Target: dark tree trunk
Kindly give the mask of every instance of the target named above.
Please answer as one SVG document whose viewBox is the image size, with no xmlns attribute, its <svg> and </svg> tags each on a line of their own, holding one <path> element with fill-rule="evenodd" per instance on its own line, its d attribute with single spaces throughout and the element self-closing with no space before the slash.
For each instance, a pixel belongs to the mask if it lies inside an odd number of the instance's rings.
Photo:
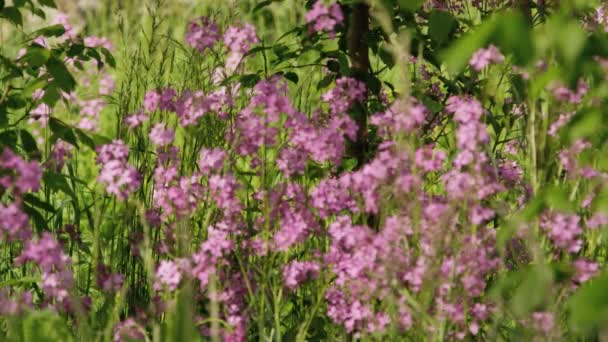
<svg viewBox="0 0 608 342">
<path fill-rule="evenodd" d="M 350 56 L 352 76 L 360 81 L 365 82 L 368 78 L 370 66 L 368 51 L 369 15 L 369 6 L 365 3 L 357 3 L 352 5 L 347 36 L 347 48 Z M 356 104 L 353 110 L 353 117 L 358 126 L 357 140 L 352 144 L 350 154 L 353 157 L 357 159 L 359 168 L 365 163 L 368 149 L 367 118 L 367 112 L 364 104 Z"/>
<path fill-rule="evenodd" d="M 532 14 L 532 0 L 517 0 L 517 5 L 519 9 L 524 16 L 527 21 L 531 25 L 533 21 Z"/>
</svg>

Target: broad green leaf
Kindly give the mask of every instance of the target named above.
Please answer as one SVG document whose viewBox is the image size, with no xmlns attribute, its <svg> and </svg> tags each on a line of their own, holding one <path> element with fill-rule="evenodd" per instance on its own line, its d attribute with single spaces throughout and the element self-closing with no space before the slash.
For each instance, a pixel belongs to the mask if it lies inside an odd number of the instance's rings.
<svg viewBox="0 0 608 342">
<path fill-rule="evenodd" d="M 588 333 L 600 327 L 605 327 L 608 322 L 608 271 L 604 273 L 581 286 L 571 298 L 567 301 L 567 306 L 569 313 L 569 323 L 572 330 L 581 333 Z"/>
<path fill-rule="evenodd" d="M 49 59 L 51 55 L 50 51 L 44 48 L 36 46 L 32 46 L 27 49 L 26 54 L 22 57 L 21 61 L 27 63 L 30 67 L 37 68 L 45 64 Z"/>
<path fill-rule="evenodd" d="M 252 13 L 254 14 L 265 7 L 269 6 L 271 4 L 277 0 L 264 0 L 259 3 L 253 8 Z"/>
<path fill-rule="evenodd" d="M 110 67 L 115 68 L 116 66 L 116 62 L 111 52 L 107 49 L 102 47 L 100 49 L 103 55 L 104 55 L 105 61 Z"/>
<path fill-rule="evenodd" d="M 94 141 L 92 137 L 82 130 L 77 128 L 74 128 L 74 132 L 75 132 L 78 138 L 78 140 L 94 151 L 96 147 L 95 141 Z"/>
<path fill-rule="evenodd" d="M 47 202 L 43 201 L 34 195 L 29 193 L 23 196 L 23 198 L 24 202 L 31 205 L 44 210 L 50 213 L 55 213 L 56 209 L 50 204 Z"/>
<path fill-rule="evenodd" d="M 70 92 L 74 88 L 76 83 L 73 77 L 69 71 L 66 67 L 60 60 L 55 57 L 49 59 L 46 65 L 47 69 L 60 89 Z"/>
<path fill-rule="evenodd" d="M 19 133 L 20 135 L 21 145 L 22 145 L 24 149 L 31 158 L 36 158 L 40 156 L 40 153 L 38 149 L 36 141 L 32 135 L 26 130 L 25 129 L 21 129 Z"/>
<path fill-rule="evenodd" d="M 40 234 L 44 231 L 48 229 L 48 225 L 46 221 L 42 215 L 35 209 L 32 207 L 28 205 L 24 205 L 23 208 L 24 212 L 29 216 L 30 220 L 32 220 L 37 233 Z"/>
<path fill-rule="evenodd" d="M 23 22 L 22 16 L 21 13 L 18 8 L 11 6 L 3 8 L 0 12 L 0 18 L 4 18 L 10 21 L 14 24 L 18 26 L 22 26 Z"/>
<path fill-rule="evenodd" d="M 496 28 L 490 38 L 490 42 L 498 46 L 503 54 L 512 56 L 514 64 L 521 65 L 525 65 L 533 59 L 534 55 L 534 43 L 532 39 L 532 31 L 527 21 L 520 12 L 508 12 L 496 17 Z"/>
<path fill-rule="evenodd" d="M 57 83 L 54 81 L 50 83 L 49 83 L 45 89 L 44 95 L 42 99 L 42 101 L 48 105 L 49 107 L 53 108 L 59 100 L 61 96 L 58 87 Z"/>
<path fill-rule="evenodd" d="M 441 46 L 448 41 L 450 33 L 457 27 L 458 23 L 451 13 L 447 11 L 437 10 L 433 10 L 430 16 L 429 21 L 429 35 L 434 42 Z"/>
<path fill-rule="evenodd" d="M 65 323 L 64 319 L 57 314 L 50 311 L 30 311 L 24 321 L 23 330 L 24 342 L 54 342 L 59 341 L 66 342 L 73 341 L 74 339 Z"/>
<path fill-rule="evenodd" d="M 381 46 L 378 52 L 378 55 L 382 61 L 389 69 L 393 68 L 395 64 L 395 60 L 393 54 L 385 48 Z"/>
<path fill-rule="evenodd" d="M 250 88 L 254 86 L 259 82 L 260 78 L 261 77 L 257 74 L 247 74 L 240 77 L 240 82 L 243 87 Z"/>
<path fill-rule="evenodd" d="M 63 140 L 68 143 L 69 143 L 79 149 L 78 140 L 75 133 L 73 128 L 62 121 L 55 118 L 50 118 L 49 122 L 49 126 L 55 137 L 55 138 L 59 138 Z"/>
<path fill-rule="evenodd" d="M 283 73 L 283 77 L 288 80 L 296 84 L 298 83 L 299 79 L 298 75 L 294 72 L 288 72 L 284 74 Z"/>
<path fill-rule="evenodd" d="M 43 179 L 44 183 L 47 187 L 53 191 L 60 191 L 68 195 L 73 198 L 75 195 L 72 189 L 66 179 L 62 174 L 55 173 L 55 172 L 48 171 L 43 174 Z"/>
<path fill-rule="evenodd" d="M 604 119 L 601 112 L 597 109 L 593 108 L 585 109 L 575 115 L 567 126 L 563 131 L 562 134 L 570 143 L 582 138 L 591 138 L 598 135 L 603 130 L 606 128 Z"/>
<path fill-rule="evenodd" d="M 399 6 L 403 9 L 414 12 L 415 11 L 416 11 L 424 4 L 425 0 L 399 0 Z"/>
<path fill-rule="evenodd" d="M 473 53 L 487 44 L 491 36 L 494 32 L 497 26 L 497 20 L 488 20 L 471 32 L 469 32 L 459 39 L 446 50 L 440 54 L 441 59 L 445 64 L 449 72 L 453 74 L 458 74 L 468 63 Z"/>
<path fill-rule="evenodd" d="M 41 5 L 53 8 L 56 8 L 56 5 L 55 0 L 38 0 Z"/>
<path fill-rule="evenodd" d="M 321 89 L 325 88 L 331 84 L 335 77 L 336 76 L 332 74 L 328 74 L 330 75 L 327 75 L 317 83 L 317 89 Z"/>
<path fill-rule="evenodd" d="M 532 312 L 540 310 L 551 300 L 551 294 L 548 290 L 552 284 L 554 279 L 554 271 L 547 265 L 531 265 L 524 269 L 507 272 L 501 276 L 490 291 L 491 295 L 505 302 L 517 317 L 523 317 Z M 543 288 L 543 292 L 538 290 Z"/>
<path fill-rule="evenodd" d="M 45 27 L 36 31 L 31 35 L 33 36 L 37 36 L 54 37 L 58 37 L 62 36 L 65 32 L 65 27 L 61 24 L 55 24 L 57 25 L 53 25 Z"/>
</svg>

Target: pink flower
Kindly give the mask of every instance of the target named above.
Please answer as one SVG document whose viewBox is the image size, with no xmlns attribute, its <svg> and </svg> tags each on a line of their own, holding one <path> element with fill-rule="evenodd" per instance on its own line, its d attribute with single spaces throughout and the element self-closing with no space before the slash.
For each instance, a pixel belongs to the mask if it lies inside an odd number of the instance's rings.
<svg viewBox="0 0 608 342">
<path fill-rule="evenodd" d="M 113 339 L 114 342 L 133 341 L 139 341 L 145 339 L 145 329 L 135 322 L 135 320 L 131 318 L 127 318 L 127 319 L 116 324 L 114 328 Z"/>
<path fill-rule="evenodd" d="M 153 126 L 149 134 L 150 141 L 155 145 L 161 147 L 171 144 L 175 138 L 175 131 L 171 129 L 166 128 L 164 124 L 158 123 Z"/>
<path fill-rule="evenodd" d="M 481 49 L 474 53 L 469 63 L 474 70 L 480 71 L 487 66 L 492 63 L 498 64 L 504 62 L 505 58 L 496 46 L 491 45 L 487 48 Z"/>
<path fill-rule="evenodd" d="M 440 150 L 435 150 L 433 145 L 428 145 L 418 149 L 415 154 L 414 160 L 416 165 L 426 172 L 437 171 L 441 169 L 446 158 L 445 152 Z"/>
<path fill-rule="evenodd" d="M 561 114 L 557 120 L 551 124 L 548 131 L 548 135 L 552 136 L 556 136 L 559 129 L 567 124 L 575 114 L 574 112 L 570 112 L 570 113 Z"/>
<path fill-rule="evenodd" d="M 129 127 L 133 129 L 142 125 L 142 123 L 148 120 L 149 119 L 147 115 L 142 112 L 137 112 L 125 117 L 124 121 Z"/>
<path fill-rule="evenodd" d="M 163 260 L 158 267 L 156 273 L 156 279 L 154 283 L 154 289 L 158 291 L 166 288 L 170 291 L 175 291 L 180 282 L 182 277 L 180 272 L 176 263 L 172 261 Z"/>
<path fill-rule="evenodd" d="M 554 329 L 555 321 L 553 313 L 547 312 L 534 312 L 532 315 L 533 321 L 535 328 L 544 334 L 549 334 Z"/>
<path fill-rule="evenodd" d="M 547 232 L 554 245 L 558 249 L 563 250 L 567 252 L 574 253 L 578 252 L 582 246 L 582 239 L 580 241 L 579 234 L 583 233 L 579 223 L 580 219 L 577 215 L 570 215 L 558 213 L 551 214 L 547 214 L 543 215 L 540 226 Z"/>
<path fill-rule="evenodd" d="M 207 48 L 212 48 L 215 43 L 221 38 L 217 24 L 207 17 L 200 17 L 200 18 L 193 20 L 189 23 L 187 32 L 185 36 L 185 40 L 187 44 L 196 49 L 202 54 Z"/>
<path fill-rule="evenodd" d="M 302 262 L 295 260 L 284 266 L 283 271 L 282 270 L 284 283 L 289 289 L 294 290 L 298 288 L 300 284 L 309 279 L 313 279 L 317 277 L 320 270 L 319 264 L 315 262 L 305 261 Z"/>
<path fill-rule="evenodd" d="M 199 155 L 199 160 L 198 164 L 199 166 L 199 170 L 204 174 L 208 174 L 212 171 L 220 170 L 223 166 L 224 161 L 226 154 L 223 150 L 218 148 L 212 149 L 202 149 Z"/>
<path fill-rule="evenodd" d="M 0 221 L 0 231 L 2 236 L 6 238 L 9 242 L 16 240 L 26 241 L 31 237 L 32 233 L 30 229 L 29 220 L 28 216 L 22 211 L 16 203 L 12 203 L 7 206 L 0 204 L 0 217 L 2 217 L 2 221 Z"/>
<path fill-rule="evenodd" d="M 0 177 L 0 185 L 8 189 L 12 189 L 21 194 L 30 191 L 38 191 L 40 187 L 40 182 L 42 175 L 42 171 L 38 162 L 34 161 L 27 162 L 6 147 L 1 155 L 0 153 L 0 169 L 3 169 L 10 174 Z"/>
<path fill-rule="evenodd" d="M 313 6 L 311 10 L 307 12 L 305 16 L 306 22 L 309 26 L 309 33 L 317 32 L 320 33 L 327 32 L 332 39 L 336 36 L 335 29 L 343 22 L 344 18 L 340 5 L 336 3 L 333 4 L 328 7 L 323 4 L 323 0 L 318 0 Z"/>
<path fill-rule="evenodd" d="M 229 26 L 226 30 L 223 37 L 224 43 L 231 52 L 237 54 L 242 55 L 247 53 L 251 47 L 251 45 L 260 42 L 256 34 L 256 31 L 254 26 L 250 24 L 246 24 L 242 26 Z"/>
<path fill-rule="evenodd" d="M 346 113 L 351 106 L 357 101 L 361 101 L 365 100 L 367 90 L 365 84 L 353 78 L 347 77 L 342 77 L 338 79 L 337 78 L 335 87 L 322 95 L 322 100 L 328 103 L 332 114 Z"/>
<path fill-rule="evenodd" d="M 573 279 L 577 284 L 581 284 L 587 281 L 593 277 L 597 273 L 599 269 L 599 265 L 595 262 L 583 259 L 579 259 L 574 261 L 575 273 Z"/>
<path fill-rule="evenodd" d="M 130 193 L 134 192 L 141 185 L 141 177 L 138 171 L 132 166 L 127 163 L 128 155 L 128 147 L 121 140 L 117 140 L 109 144 L 100 146 L 97 151 L 97 162 L 103 166 L 98 177 L 99 182 L 106 185 L 106 192 L 113 194 L 120 200 L 126 199 Z"/>
</svg>

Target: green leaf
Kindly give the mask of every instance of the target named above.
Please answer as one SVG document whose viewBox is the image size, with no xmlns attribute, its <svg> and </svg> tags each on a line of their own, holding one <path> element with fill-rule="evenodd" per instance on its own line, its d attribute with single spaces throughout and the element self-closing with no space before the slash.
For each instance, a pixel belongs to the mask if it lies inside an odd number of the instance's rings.
<svg viewBox="0 0 608 342">
<path fill-rule="evenodd" d="M 50 83 L 49 83 L 45 89 L 45 92 L 42 101 L 52 108 L 54 107 L 60 98 L 60 93 L 57 85 L 55 81 L 54 81 Z"/>
<path fill-rule="evenodd" d="M 299 79 L 298 75 L 294 72 L 288 72 L 284 74 L 283 73 L 283 77 L 288 80 L 296 84 L 298 83 Z"/>
<path fill-rule="evenodd" d="M 511 271 L 501 276 L 491 290 L 491 295 L 499 298 L 503 301 L 508 304 L 513 313 L 518 317 L 524 317 L 531 312 L 541 310 L 552 299 L 549 291 L 543 291 L 539 292 L 538 289 L 547 289 L 552 285 L 554 278 L 554 271 L 547 265 L 533 265 L 520 270 Z M 536 294 L 533 296 L 529 295 L 532 293 Z"/>
<path fill-rule="evenodd" d="M 55 1 L 56 0 L 38 0 L 41 5 L 53 8 L 57 8 Z"/>
<path fill-rule="evenodd" d="M 598 328 L 605 327 L 608 322 L 608 290 L 608 273 L 605 272 L 596 278 L 582 285 L 573 296 L 568 299 L 567 306 L 569 313 L 569 324 L 572 330 L 579 333 L 588 333 Z"/>
<path fill-rule="evenodd" d="M 582 138 L 590 138 L 598 136 L 606 128 L 605 121 L 601 112 L 597 109 L 593 108 L 585 109 L 575 115 L 563 131 L 562 136 L 566 137 L 571 143 Z"/>
<path fill-rule="evenodd" d="M 318 90 L 325 88 L 331 84 L 335 77 L 336 76 L 332 74 L 328 74 L 330 75 L 327 75 L 322 79 L 318 82 L 317 87 Z"/>
<path fill-rule="evenodd" d="M 59 191 L 73 198 L 76 197 L 72 189 L 64 176 L 61 174 L 49 171 L 48 171 L 43 174 L 43 179 L 44 183 L 47 187 L 53 191 Z"/>
<path fill-rule="evenodd" d="M 18 26 L 22 26 L 23 22 L 22 16 L 20 12 L 16 7 L 10 6 L 9 7 L 5 7 L 0 13 L 0 18 L 4 18 L 10 21 L 14 24 Z"/>
<path fill-rule="evenodd" d="M 557 186 L 553 186 L 545 189 L 544 195 L 545 201 L 548 206 L 554 209 L 565 212 L 571 212 L 578 206 L 575 206 L 570 202 L 568 196 L 568 192 L 564 188 Z"/>
<path fill-rule="evenodd" d="M 395 60 L 393 54 L 384 47 L 381 47 L 378 52 L 378 55 L 382 61 L 389 69 L 393 68 L 395 64 Z"/>
<path fill-rule="evenodd" d="M 49 59 L 51 55 L 50 51 L 44 48 L 36 46 L 32 46 L 28 48 L 26 53 L 21 60 L 28 64 L 30 67 L 37 68 L 45 64 Z"/>
<path fill-rule="evenodd" d="M 344 172 L 349 172 L 353 170 L 354 170 L 358 163 L 357 159 L 355 158 L 349 158 L 347 159 L 343 159 L 341 167 L 341 170 Z"/>
<path fill-rule="evenodd" d="M 18 137 L 17 132 L 16 130 L 6 130 L 8 131 L 1 132 L 0 135 L 0 145 L 11 147 L 15 145 L 17 141 Z"/>
<path fill-rule="evenodd" d="M 36 90 L 44 88 L 47 84 L 47 80 L 43 78 L 39 78 L 33 80 L 25 85 L 21 95 L 25 98 L 31 98 L 34 93 Z"/>
<path fill-rule="evenodd" d="M 445 44 L 448 41 L 450 33 L 458 26 L 458 23 L 451 13 L 447 11 L 437 10 L 432 10 L 429 20 L 429 35 L 434 42 L 441 46 Z"/>
<path fill-rule="evenodd" d="M 59 138 L 63 140 L 68 143 L 69 143 L 79 149 L 77 138 L 72 127 L 68 125 L 62 121 L 55 118 L 49 118 L 49 126 L 55 137 L 55 138 Z"/>
<path fill-rule="evenodd" d="M 261 77 L 257 74 L 247 74 L 240 77 L 240 82 L 243 87 L 250 88 L 254 86 L 259 82 L 260 78 Z"/>
<path fill-rule="evenodd" d="M 67 327 L 63 319 L 56 313 L 49 311 L 30 311 L 24 321 L 23 330 L 24 342 L 47 342 L 62 341 L 69 342 L 74 340 Z"/>
<path fill-rule="evenodd" d="M 30 157 L 35 158 L 39 157 L 40 153 L 38 149 L 36 141 L 33 137 L 27 130 L 23 129 L 21 129 L 19 133 L 20 135 L 21 143 L 24 149 Z"/>
<path fill-rule="evenodd" d="M 116 62 L 111 52 L 107 49 L 102 47 L 100 49 L 105 58 L 105 62 L 111 66 L 109 67 L 115 68 L 116 66 Z"/>
<path fill-rule="evenodd" d="M 441 60 L 445 63 L 448 71 L 453 74 L 458 74 L 468 63 L 474 52 L 485 46 L 497 27 L 497 20 L 488 20 L 482 24 L 473 31 L 469 32 L 459 39 L 446 50 L 441 53 L 440 56 Z"/>
<path fill-rule="evenodd" d="M 416 11 L 424 4 L 425 0 L 399 0 L 399 6 L 403 9 L 413 12 Z"/>
<path fill-rule="evenodd" d="M 277 0 L 264 0 L 266 1 L 262 1 L 255 6 L 252 11 L 253 15 L 254 14 L 265 7 L 269 6 L 272 3 L 276 1 Z"/>
<path fill-rule="evenodd" d="M 36 210 L 32 207 L 24 204 L 23 209 L 24 211 L 34 223 L 34 226 L 38 234 L 41 234 L 43 231 L 48 230 L 48 226 L 46 221 L 42 215 Z"/>
<path fill-rule="evenodd" d="M 94 151 L 96 147 L 95 141 L 93 140 L 94 139 L 82 130 L 77 128 L 74 128 L 74 132 L 75 132 L 78 138 L 78 140 Z"/>
<path fill-rule="evenodd" d="M 66 67 L 60 60 L 55 57 L 53 57 L 46 62 L 47 69 L 51 75 L 54 79 L 59 88 L 68 92 L 74 89 L 76 83 L 73 77 L 69 71 Z"/>
<path fill-rule="evenodd" d="M 23 93 L 17 93 L 11 93 L 8 97 L 6 101 L 7 108 L 12 109 L 21 109 L 25 107 L 28 103 L 29 102 L 24 99 Z"/>
<path fill-rule="evenodd" d="M 58 37 L 62 36 L 65 32 L 65 27 L 61 24 L 55 24 L 57 25 L 48 26 L 38 30 L 33 33 L 32 36 L 37 36 L 54 37 Z"/>
<path fill-rule="evenodd" d="M 30 205 L 44 210 L 50 213 L 54 213 L 57 211 L 56 210 L 52 205 L 47 202 L 43 201 L 34 195 L 30 193 L 26 193 L 23 197 L 24 202 Z"/>
<path fill-rule="evenodd" d="M 493 34 L 490 38 L 491 42 L 498 46 L 503 54 L 508 54 L 512 55 L 514 63 L 518 65 L 525 65 L 531 61 L 534 57 L 534 43 L 532 39 L 532 33 L 531 28 L 524 16 L 519 12 L 507 12 L 496 17 L 496 28 Z"/>
</svg>

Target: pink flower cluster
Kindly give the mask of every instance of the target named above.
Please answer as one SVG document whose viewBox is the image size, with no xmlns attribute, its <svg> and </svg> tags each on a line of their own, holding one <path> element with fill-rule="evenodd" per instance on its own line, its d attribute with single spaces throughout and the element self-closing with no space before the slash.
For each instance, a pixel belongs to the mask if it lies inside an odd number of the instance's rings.
<svg viewBox="0 0 608 342">
<path fill-rule="evenodd" d="M 305 18 L 306 22 L 309 26 L 309 32 L 328 33 L 331 38 L 334 38 L 336 34 L 336 28 L 343 23 L 344 19 L 342 10 L 339 4 L 335 3 L 329 6 L 324 5 L 323 0 L 317 0 L 311 9 L 306 13 Z"/>
<path fill-rule="evenodd" d="M 202 54 L 207 49 L 213 47 L 216 42 L 220 39 L 220 33 L 217 24 L 209 18 L 205 17 L 200 17 L 200 18 L 193 20 L 189 23 L 187 32 L 185 36 L 185 40 L 187 44 L 196 49 Z"/>
<path fill-rule="evenodd" d="M 120 200 L 125 200 L 129 194 L 137 190 L 141 183 L 140 174 L 136 169 L 127 162 L 129 153 L 128 148 L 121 140 L 116 140 L 112 143 L 100 146 L 97 150 L 97 161 L 102 167 L 98 177 L 98 181 L 106 186 L 106 190 L 109 194 L 113 194 Z"/>
<path fill-rule="evenodd" d="M 505 58 L 496 46 L 491 45 L 486 48 L 482 48 L 474 53 L 469 62 L 469 64 L 474 70 L 479 71 L 483 70 L 487 66 L 491 64 L 499 64 L 504 62 Z"/>
</svg>

